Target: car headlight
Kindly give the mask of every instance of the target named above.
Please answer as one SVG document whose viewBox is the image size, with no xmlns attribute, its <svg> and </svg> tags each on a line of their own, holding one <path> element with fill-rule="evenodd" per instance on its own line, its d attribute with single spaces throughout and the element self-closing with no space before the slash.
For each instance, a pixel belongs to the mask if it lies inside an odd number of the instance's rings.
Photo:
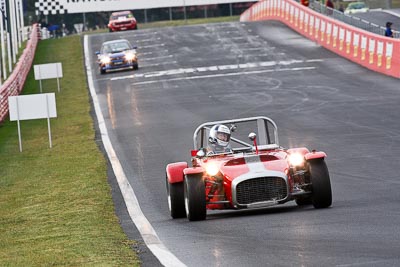
<svg viewBox="0 0 400 267">
<path fill-rule="evenodd" d="M 302 166 L 304 164 L 305 160 L 304 161 L 304 156 L 298 153 L 293 153 L 288 156 L 288 161 L 290 165 L 295 167 L 298 166 Z"/>
<path fill-rule="evenodd" d="M 218 174 L 219 170 L 219 166 L 215 163 L 209 163 L 208 165 L 207 163 L 206 169 L 206 173 L 210 176 L 214 176 Z"/>
<path fill-rule="evenodd" d="M 136 54 L 131 52 L 129 52 L 125 54 L 125 56 L 126 60 L 131 61 L 136 59 Z"/>
<path fill-rule="evenodd" d="M 109 64 L 111 61 L 110 57 L 106 56 L 105 56 L 100 59 L 101 63 L 105 64 Z"/>
</svg>

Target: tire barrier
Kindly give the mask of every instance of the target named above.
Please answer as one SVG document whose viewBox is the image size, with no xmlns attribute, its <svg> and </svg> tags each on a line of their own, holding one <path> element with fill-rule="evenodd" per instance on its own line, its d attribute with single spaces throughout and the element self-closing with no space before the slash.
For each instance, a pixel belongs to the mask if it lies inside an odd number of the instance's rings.
<svg viewBox="0 0 400 267">
<path fill-rule="evenodd" d="M 374 71 L 398 78 L 400 78 L 400 40 L 383 36 L 366 31 L 333 19 L 318 13 L 292 0 L 265 0 L 260 1 L 253 5 L 242 14 L 240 18 L 240 22 L 267 20 L 276 20 L 280 21 L 307 38 L 314 41 L 324 47 L 345 58 Z"/>
<path fill-rule="evenodd" d="M 8 100 L 8 96 L 15 96 L 21 93 L 32 64 L 34 58 L 37 45 L 38 41 L 40 37 L 38 31 L 39 31 L 37 23 L 32 26 L 32 30 L 28 42 L 13 71 L 8 78 L 0 88 L 0 123 L 4 121 L 7 116 L 9 111 Z"/>
</svg>

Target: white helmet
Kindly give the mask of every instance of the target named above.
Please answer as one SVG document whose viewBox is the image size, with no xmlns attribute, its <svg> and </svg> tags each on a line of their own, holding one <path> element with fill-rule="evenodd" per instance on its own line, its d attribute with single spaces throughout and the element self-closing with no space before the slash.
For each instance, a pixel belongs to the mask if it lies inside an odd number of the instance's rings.
<svg viewBox="0 0 400 267">
<path fill-rule="evenodd" d="M 225 125 L 217 124 L 218 125 L 214 125 L 210 130 L 209 137 L 209 142 L 214 145 L 217 145 L 223 147 L 227 147 L 229 144 L 231 133 L 230 129 L 226 126 Z"/>
</svg>

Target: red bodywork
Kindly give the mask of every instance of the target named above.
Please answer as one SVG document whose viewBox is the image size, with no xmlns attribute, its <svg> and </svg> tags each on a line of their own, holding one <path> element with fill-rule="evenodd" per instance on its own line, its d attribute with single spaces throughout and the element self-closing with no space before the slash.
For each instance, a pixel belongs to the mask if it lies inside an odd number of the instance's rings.
<svg viewBox="0 0 400 267">
<path fill-rule="evenodd" d="M 168 164 L 166 168 L 168 204 L 172 219 L 186 217 L 191 221 L 202 220 L 206 219 L 207 209 L 258 209 L 293 201 L 300 206 L 312 204 L 315 208 L 326 208 L 332 205 L 332 194 L 329 173 L 325 161 L 326 153 L 313 150 L 311 151 L 304 147 L 285 149 L 279 145 L 278 131 L 275 122 L 269 118 L 264 116 L 253 117 L 219 121 L 206 122 L 197 127 L 193 135 L 193 150 L 191 150 L 191 165 L 181 162 Z M 225 125 L 229 130 L 229 144 L 224 144 L 222 149 L 218 149 L 217 143 L 211 133 L 215 125 Z"/>
<path fill-rule="evenodd" d="M 110 32 L 120 31 L 129 30 L 133 30 L 137 29 L 137 22 L 131 11 L 122 11 L 120 12 L 115 12 L 111 14 L 108 25 L 106 26 L 108 27 Z"/>
<path fill-rule="evenodd" d="M 289 177 L 288 178 L 289 192 L 292 192 L 293 184 L 296 179 L 290 175 L 290 167 L 286 156 L 292 153 L 298 153 L 304 156 L 306 160 L 318 159 L 319 158 L 323 159 L 327 155 L 323 152 L 311 152 L 306 148 L 296 148 L 287 150 L 279 149 L 260 151 L 251 155 L 223 155 L 201 159 L 194 157 L 192 162 L 194 167 L 188 167 L 187 163 L 183 162 L 173 163 L 167 165 L 167 175 L 169 183 L 179 183 L 183 182 L 185 175 L 196 174 L 202 174 L 206 187 L 206 196 L 214 196 L 207 200 L 207 209 L 223 209 L 227 207 L 222 204 L 211 204 L 219 201 L 226 200 L 230 201 L 230 208 L 233 208 L 232 201 L 232 181 L 236 178 L 249 173 L 254 173 L 258 171 L 253 168 L 258 168 L 259 170 L 280 172 Z M 206 172 L 207 166 L 211 164 L 217 165 L 219 170 L 218 174 L 214 176 L 209 176 Z M 224 186 L 216 188 L 212 186 L 220 183 Z M 215 190 L 214 193 L 210 191 Z"/>
</svg>

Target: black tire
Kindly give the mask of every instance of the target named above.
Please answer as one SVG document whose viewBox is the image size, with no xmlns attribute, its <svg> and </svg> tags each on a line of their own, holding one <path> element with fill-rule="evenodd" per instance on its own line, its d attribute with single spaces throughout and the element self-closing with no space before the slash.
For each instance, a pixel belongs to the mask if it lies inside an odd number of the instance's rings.
<svg viewBox="0 0 400 267">
<path fill-rule="evenodd" d="M 312 203 L 315 208 L 326 208 L 332 205 L 332 195 L 330 179 L 328 169 L 324 160 L 313 160 L 309 162 L 309 169 L 311 178 L 312 188 L 313 193 L 312 194 Z"/>
<path fill-rule="evenodd" d="M 138 63 L 137 63 L 133 65 L 133 70 L 138 70 L 139 68 L 139 67 Z"/>
<path fill-rule="evenodd" d="M 166 182 L 168 201 L 168 203 L 170 214 L 173 219 L 186 217 L 185 206 L 184 193 L 183 182 L 177 183 L 169 183 L 167 177 Z"/>
<path fill-rule="evenodd" d="M 101 68 L 100 69 L 100 74 L 105 74 L 107 72 Z"/>
<path fill-rule="evenodd" d="M 191 221 L 197 221 L 206 219 L 206 206 L 205 185 L 201 174 L 197 174 L 195 175 L 186 175 L 184 181 L 184 193 L 186 216 Z"/>
<path fill-rule="evenodd" d="M 310 197 L 306 197 L 302 198 L 299 198 L 295 199 L 295 201 L 298 206 L 302 206 L 311 205 L 312 203 L 312 198 Z"/>
</svg>

